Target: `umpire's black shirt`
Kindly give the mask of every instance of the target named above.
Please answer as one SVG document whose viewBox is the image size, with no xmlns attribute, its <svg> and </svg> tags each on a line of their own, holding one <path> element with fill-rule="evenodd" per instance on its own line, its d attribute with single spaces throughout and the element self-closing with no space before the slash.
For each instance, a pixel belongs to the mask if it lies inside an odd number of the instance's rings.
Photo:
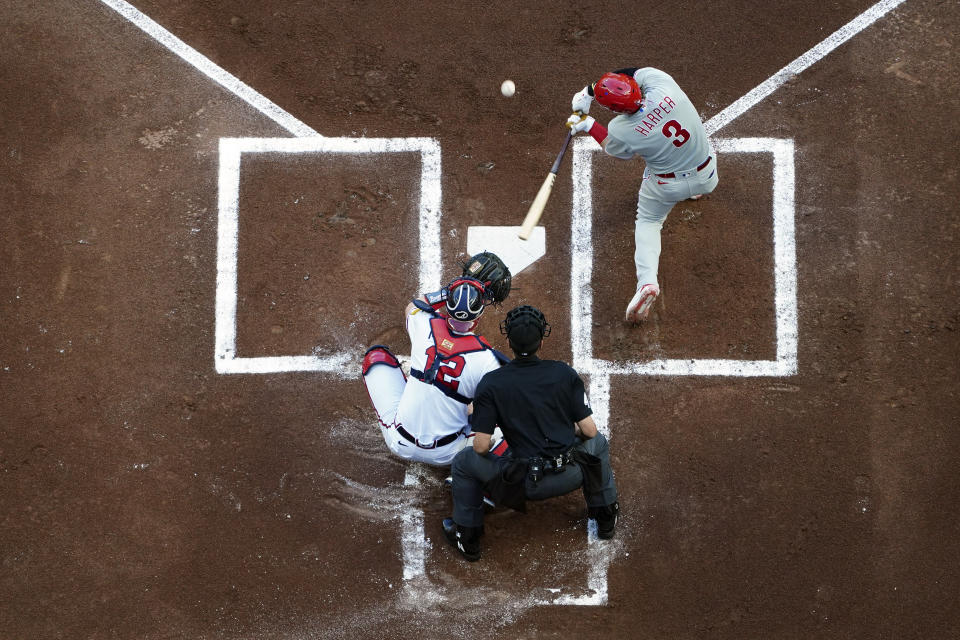
<svg viewBox="0 0 960 640">
<path fill-rule="evenodd" d="M 522 457 L 542 456 L 551 457 L 565 453 L 575 442 L 574 423 L 591 415 L 582 380 L 574 369 L 563 362 L 541 359 L 534 355 L 515 359 L 506 365 L 486 374 L 479 383 L 475 396 L 472 429 L 477 432 L 492 434 L 496 426 L 500 427 L 514 455 Z"/>
</svg>

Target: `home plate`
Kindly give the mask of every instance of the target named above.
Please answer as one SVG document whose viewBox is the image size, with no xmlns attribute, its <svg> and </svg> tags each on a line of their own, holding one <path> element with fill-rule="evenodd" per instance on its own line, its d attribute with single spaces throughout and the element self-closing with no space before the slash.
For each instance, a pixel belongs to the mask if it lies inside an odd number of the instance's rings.
<svg viewBox="0 0 960 640">
<path fill-rule="evenodd" d="M 472 255 L 485 251 L 491 251 L 501 258 L 508 267 L 514 277 L 521 271 L 540 258 L 545 255 L 545 228 L 541 226 L 535 227 L 528 240 L 521 240 L 518 236 L 520 226 L 470 226 L 467 232 L 467 254 Z"/>
</svg>

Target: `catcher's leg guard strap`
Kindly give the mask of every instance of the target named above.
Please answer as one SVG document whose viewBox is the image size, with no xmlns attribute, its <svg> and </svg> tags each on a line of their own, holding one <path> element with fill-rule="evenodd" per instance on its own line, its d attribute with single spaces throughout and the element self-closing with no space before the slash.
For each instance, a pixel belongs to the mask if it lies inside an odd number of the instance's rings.
<svg viewBox="0 0 960 640">
<path fill-rule="evenodd" d="M 362 374 L 366 375 L 371 367 L 377 364 L 384 364 L 396 368 L 400 368 L 400 364 L 398 360 L 389 350 L 389 348 L 383 345 L 374 345 L 367 350 L 364 357 L 362 367 Z"/>
</svg>

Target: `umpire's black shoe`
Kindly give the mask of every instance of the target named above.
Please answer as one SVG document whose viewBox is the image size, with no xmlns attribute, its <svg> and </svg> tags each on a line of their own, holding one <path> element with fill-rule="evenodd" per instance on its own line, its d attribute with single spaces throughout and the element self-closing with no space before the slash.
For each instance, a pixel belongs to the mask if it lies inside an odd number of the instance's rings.
<svg viewBox="0 0 960 640">
<path fill-rule="evenodd" d="M 589 516 L 597 521 L 598 538 L 606 540 L 614 537 L 618 518 L 619 506 L 617 502 L 601 507 L 591 507 L 589 510 Z"/>
<path fill-rule="evenodd" d="M 456 524 L 452 518 L 445 518 L 442 523 L 444 533 L 449 543 L 457 549 L 464 558 L 471 562 L 479 560 L 481 556 L 479 539 L 482 531 L 482 527 L 464 527 Z"/>
</svg>

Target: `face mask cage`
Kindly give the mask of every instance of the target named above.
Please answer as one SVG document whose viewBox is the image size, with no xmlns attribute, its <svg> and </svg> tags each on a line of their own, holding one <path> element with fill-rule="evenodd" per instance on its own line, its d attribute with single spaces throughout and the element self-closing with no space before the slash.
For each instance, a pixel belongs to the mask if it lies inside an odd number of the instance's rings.
<svg viewBox="0 0 960 640">
<path fill-rule="evenodd" d="M 527 305 L 512 309 L 500 324 L 500 331 L 502 335 L 509 337 L 509 331 L 511 327 L 515 326 L 520 322 L 532 324 L 540 330 L 541 338 L 545 338 L 550 335 L 551 327 L 546 321 L 542 312 L 535 308 Z"/>
</svg>

